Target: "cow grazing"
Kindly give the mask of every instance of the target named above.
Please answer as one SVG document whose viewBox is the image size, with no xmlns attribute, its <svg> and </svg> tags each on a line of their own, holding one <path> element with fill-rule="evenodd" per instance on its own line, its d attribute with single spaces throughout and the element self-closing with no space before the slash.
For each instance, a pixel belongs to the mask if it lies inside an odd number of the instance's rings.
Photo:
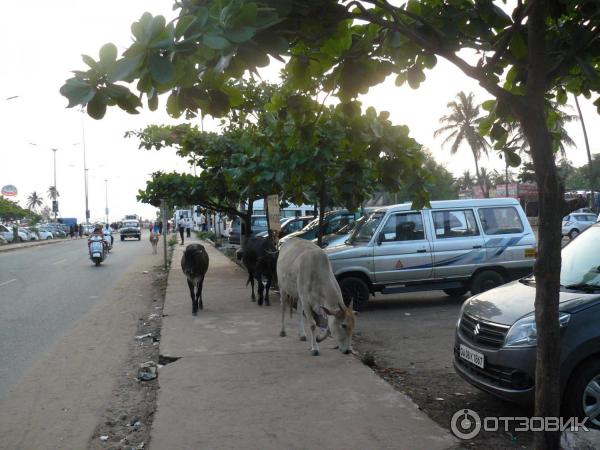
<svg viewBox="0 0 600 450">
<path fill-rule="evenodd" d="M 272 283 L 276 278 L 276 267 L 277 253 L 274 245 L 271 239 L 267 237 L 262 237 L 254 236 L 247 239 L 242 250 L 242 261 L 248 272 L 249 277 L 247 281 L 246 285 L 251 284 L 252 291 L 251 296 L 252 301 L 256 301 L 254 290 L 254 281 L 256 280 L 258 284 L 257 288 L 258 292 L 258 305 L 262 307 L 263 301 L 266 306 L 270 306 L 269 295 L 269 290 Z M 266 286 L 263 286 L 263 278 L 266 279 Z M 264 299 L 263 296 L 263 290 L 265 290 Z"/>
<path fill-rule="evenodd" d="M 160 235 L 157 233 L 153 233 L 151 230 L 150 237 L 150 242 L 152 246 L 152 252 L 153 254 L 157 254 L 157 249 L 159 241 Z"/>
<path fill-rule="evenodd" d="M 189 289 L 192 301 L 192 309 L 193 315 L 197 315 L 198 309 L 203 309 L 202 293 L 203 281 L 209 265 L 209 257 L 204 247 L 200 244 L 191 244 L 186 247 L 181 260 L 181 266 L 183 271 L 186 276 Z"/>
<path fill-rule="evenodd" d="M 280 250 L 277 265 L 277 275 L 281 298 L 282 313 L 281 336 L 285 336 L 285 309 L 290 305 L 289 298 L 296 299 L 299 303 L 299 310 L 309 325 L 312 355 L 317 356 L 320 352 L 318 343 L 331 334 L 337 342 L 339 350 L 345 354 L 351 353 L 351 339 L 356 320 L 353 311 L 344 304 L 340 288 L 324 251 L 315 244 L 307 240 L 292 238 L 284 243 Z M 317 337 L 315 315 L 320 316 L 325 313 L 328 325 L 327 331 Z M 300 338 L 306 337 L 302 320 L 301 320 Z"/>
</svg>

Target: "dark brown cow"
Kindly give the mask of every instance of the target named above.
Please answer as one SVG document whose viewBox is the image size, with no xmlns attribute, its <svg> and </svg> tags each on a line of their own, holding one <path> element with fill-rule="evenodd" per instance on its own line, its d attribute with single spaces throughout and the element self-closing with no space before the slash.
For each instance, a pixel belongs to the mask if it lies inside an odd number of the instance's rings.
<svg viewBox="0 0 600 450">
<path fill-rule="evenodd" d="M 269 290 L 273 281 L 276 281 L 276 269 L 277 253 L 274 245 L 271 239 L 267 237 L 254 236 L 247 239 L 242 250 L 242 261 L 248 272 L 249 277 L 247 283 L 251 285 L 252 292 L 251 297 L 252 301 L 256 300 L 254 292 L 254 279 L 258 284 L 257 288 L 258 292 L 258 305 L 262 307 L 263 301 L 266 306 L 270 306 L 269 295 Z M 266 280 L 266 286 L 263 285 L 263 276 Z M 263 299 L 263 291 L 266 287 L 266 291 Z"/>
</svg>

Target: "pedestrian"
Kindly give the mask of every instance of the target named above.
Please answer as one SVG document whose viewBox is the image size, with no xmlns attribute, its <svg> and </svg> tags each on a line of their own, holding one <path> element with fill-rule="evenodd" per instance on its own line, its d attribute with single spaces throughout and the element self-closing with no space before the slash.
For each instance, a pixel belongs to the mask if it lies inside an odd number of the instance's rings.
<svg viewBox="0 0 600 450">
<path fill-rule="evenodd" d="M 191 237 L 191 221 L 188 217 L 186 220 L 185 218 L 185 225 L 187 239 Z"/>
<path fill-rule="evenodd" d="M 200 216 L 200 223 L 201 231 L 206 231 L 205 217 L 202 213 Z"/>
<path fill-rule="evenodd" d="M 183 218 L 180 218 L 178 222 L 178 228 L 181 240 L 181 241 L 180 245 L 184 245 L 184 233 L 185 229 L 184 220 Z"/>
<path fill-rule="evenodd" d="M 75 228 L 73 224 L 72 223 L 69 227 L 69 234 L 71 239 L 73 239 L 75 235 Z"/>
<path fill-rule="evenodd" d="M 79 224 L 78 229 L 78 234 L 80 239 L 83 238 L 83 225 L 81 224 Z"/>
<path fill-rule="evenodd" d="M 171 222 L 169 221 L 167 221 L 167 234 L 170 234 L 171 230 Z"/>
<path fill-rule="evenodd" d="M 160 235 L 164 234 L 163 233 L 163 224 L 162 220 L 159 220 L 158 223 L 158 230 Z"/>
</svg>

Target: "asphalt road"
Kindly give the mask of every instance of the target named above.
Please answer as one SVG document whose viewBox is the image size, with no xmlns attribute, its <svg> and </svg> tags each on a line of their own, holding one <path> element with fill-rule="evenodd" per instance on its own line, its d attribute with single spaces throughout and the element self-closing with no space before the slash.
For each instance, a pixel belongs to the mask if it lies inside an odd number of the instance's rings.
<svg viewBox="0 0 600 450">
<path fill-rule="evenodd" d="M 141 241 L 127 240 L 121 243 L 117 233 L 113 250 L 100 267 L 95 267 L 88 257 L 86 240 L 68 240 L 63 243 L 0 253 L 0 361 L 0 399 L 8 390 L 30 366 L 56 342 L 113 287 L 136 258 L 148 252 L 147 238 Z"/>
</svg>

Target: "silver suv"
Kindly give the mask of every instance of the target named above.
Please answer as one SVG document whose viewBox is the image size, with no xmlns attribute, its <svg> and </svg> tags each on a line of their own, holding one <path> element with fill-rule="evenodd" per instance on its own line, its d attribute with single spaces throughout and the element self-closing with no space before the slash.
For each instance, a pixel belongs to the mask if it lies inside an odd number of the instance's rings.
<svg viewBox="0 0 600 450">
<path fill-rule="evenodd" d="M 494 199 L 441 201 L 431 202 L 431 208 L 418 211 L 412 210 L 410 204 L 395 205 L 374 211 L 362 226 L 357 228 L 347 241 L 341 245 L 327 247 L 326 251 L 347 303 L 353 301 L 354 307 L 360 309 L 366 305 L 370 295 L 376 292 L 393 293 L 433 290 L 442 290 L 448 295 L 459 296 L 471 291 L 474 295 L 531 273 L 535 257 L 536 241 L 530 225 L 518 201 L 514 199 Z"/>
</svg>

